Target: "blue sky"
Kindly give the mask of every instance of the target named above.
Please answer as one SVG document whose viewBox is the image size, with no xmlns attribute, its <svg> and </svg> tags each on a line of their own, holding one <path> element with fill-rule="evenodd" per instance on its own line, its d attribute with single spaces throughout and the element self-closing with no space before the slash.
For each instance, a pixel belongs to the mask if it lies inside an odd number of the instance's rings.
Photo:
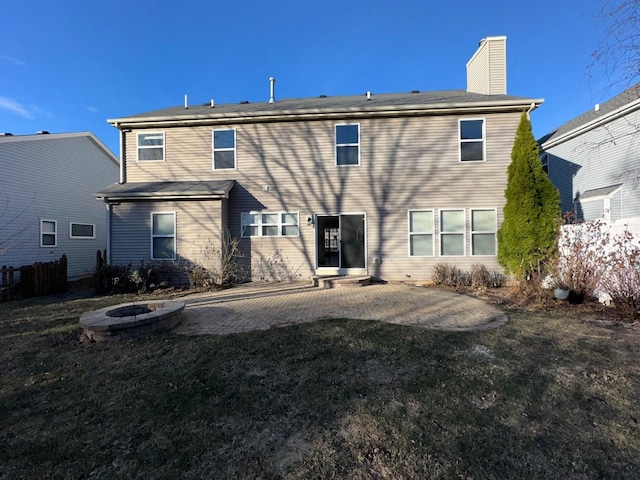
<svg viewBox="0 0 640 480">
<path fill-rule="evenodd" d="M 213 98 L 218 103 L 269 100 L 269 76 L 276 76 L 276 98 L 397 92 L 466 88 L 465 65 L 484 36 L 507 35 L 507 86 L 509 94 L 546 100 L 532 116 L 534 133 L 538 137 L 620 92 L 612 88 L 602 69 L 595 69 L 589 77 L 587 69 L 604 28 L 597 22 L 600 0 L 500 0 L 394 1 L 236 0 L 232 1 L 202 0 L 84 0 L 32 1 L 0 0 L 0 132 L 27 134 L 42 130 L 53 132 L 92 131 L 118 155 L 118 132 L 105 120 L 182 104 L 187 93 L 191 104 L 204 103 Z"/>
</svg>

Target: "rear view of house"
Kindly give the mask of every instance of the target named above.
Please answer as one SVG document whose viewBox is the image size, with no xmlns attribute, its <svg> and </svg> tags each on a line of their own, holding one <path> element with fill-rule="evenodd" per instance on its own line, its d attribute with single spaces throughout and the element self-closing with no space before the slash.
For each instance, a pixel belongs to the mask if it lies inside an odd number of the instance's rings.
<svg viewBox="0 0 640 480">
<path fill-rule="evenodd" d="M 277 99 L 275 80 L 271 79 L 269 102 L 187 105 L 109 120 L 121 133 L 122 144 L 120 182 L 100 191 L 97 196 L 107 203 L 110 214 L 110 262 L 116 264 L 151 260 L 180 266 L 183 262 L 204 263 L 207 252 L 220 247 L 222 231 L 238 239 L 251 279 L 271 281 L 328 274 L 366 274 L 389 280 L 427 277 L 435 264 L 446 262 L 467 269 L 476 262 L 498 269 L 496 233 L 501 223 L 508 166 L 515 133 L 522 113 L 536 109 L 543 100 L 506 95 L 506 37 L 484 38 L 467 66 L 468 90 L 423 91 L 389 94 L 370 92 L 350 96 Z"/>
<path fill-rule="evenodd" d="M 64 253 L 68 260 L 68 276 L 71 280 L 90 275 L 96 267 L 96 251 L 105 249 L 107 244 L 107 226 L 105 206 L 95 200 L 95 191 L 118 178 L 119 161 L 98 138 L 91 132 L 55 134 L 41 132 L 36 135 L 19 135 L 3 134 L 0 138 L 0 265 L 19 267 L 37 262 L 48 262 L 59 260 Z"/>
</svg>

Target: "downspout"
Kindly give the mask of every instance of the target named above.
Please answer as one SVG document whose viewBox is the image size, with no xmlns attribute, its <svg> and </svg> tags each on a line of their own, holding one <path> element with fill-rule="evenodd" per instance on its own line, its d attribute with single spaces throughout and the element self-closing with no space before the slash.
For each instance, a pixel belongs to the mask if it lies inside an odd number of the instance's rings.
<svg viewBox="0 0 640 480">
<path fill-rule="evenodd" d="M 111 265 L 111 221 L 112 207 L 110 203 L 106 203 L 106 213 L 107 217 L 106 224 L 106 256 L 105 260 L 107 265 Z"/>
<path fill-rule="evenodd" d="M 535 103 L 531 103 L 530 107 L 529 108 L 526 112 L 527 116 L 527 118 L 530 122 L 530 114 L 535 108 Z"/>
<path fill-rule="evenodd" d="M 119 131 L 119 145 L 120 153 L 119 151 L 120 161 L 120 168 L 119 183 L 121 184 L 125 183 L 125 175 L 124 148 L 124 144 L 123 133 L 119 125 L 116 123 L 116 127 Z"/>
</svg>

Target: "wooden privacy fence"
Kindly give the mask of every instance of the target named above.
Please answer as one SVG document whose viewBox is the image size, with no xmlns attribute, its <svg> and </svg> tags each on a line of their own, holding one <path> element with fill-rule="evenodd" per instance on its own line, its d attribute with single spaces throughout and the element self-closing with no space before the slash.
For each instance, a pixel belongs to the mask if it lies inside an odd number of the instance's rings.
<svg viewBox="0 0 640 480">
<path fill-rule="evenodd" d="M 19 287 L 23 297 L 29 297 L 40 296 L 63 293 L 67 291 L 67 257 L 63 254 L 60 260 L 45 263 L 37 262 L 32 265 L 17 268 L 12 267 L 2 266 L 1 270 L 2 274 L 2 283 L 0 287 L 0 298 L 5 302 L 8 298 L 9 294 L 16 286 L 15 278 L 18 271 L 19 275 Z"/>
</svg>

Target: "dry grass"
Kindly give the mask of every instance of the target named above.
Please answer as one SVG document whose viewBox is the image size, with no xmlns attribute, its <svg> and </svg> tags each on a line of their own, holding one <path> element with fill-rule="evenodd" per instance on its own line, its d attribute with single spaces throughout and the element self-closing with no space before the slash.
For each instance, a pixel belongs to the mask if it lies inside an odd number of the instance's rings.
<svg viewBox="0 0 640 480">
<path fill-rule="evenodd" d="M 467 333 L 440 332 L 374 322 L 340 319 L 224 337 L 184 337 L 168 333 L 116 344 L 80 344 L 77 320 L 83 311 L 129 300 L 122 296 L 106 298 L 46 299 L 0 304 L 0 479 L 37 478 L 348 478 L 353 479 L 496 478 L 636 478 L 640 467 L 640 380 L 638 327 L 618 324 L 566 309 L 560 314 L 510 308 L 511 323 L 494 331 Z"/>
</svg>

